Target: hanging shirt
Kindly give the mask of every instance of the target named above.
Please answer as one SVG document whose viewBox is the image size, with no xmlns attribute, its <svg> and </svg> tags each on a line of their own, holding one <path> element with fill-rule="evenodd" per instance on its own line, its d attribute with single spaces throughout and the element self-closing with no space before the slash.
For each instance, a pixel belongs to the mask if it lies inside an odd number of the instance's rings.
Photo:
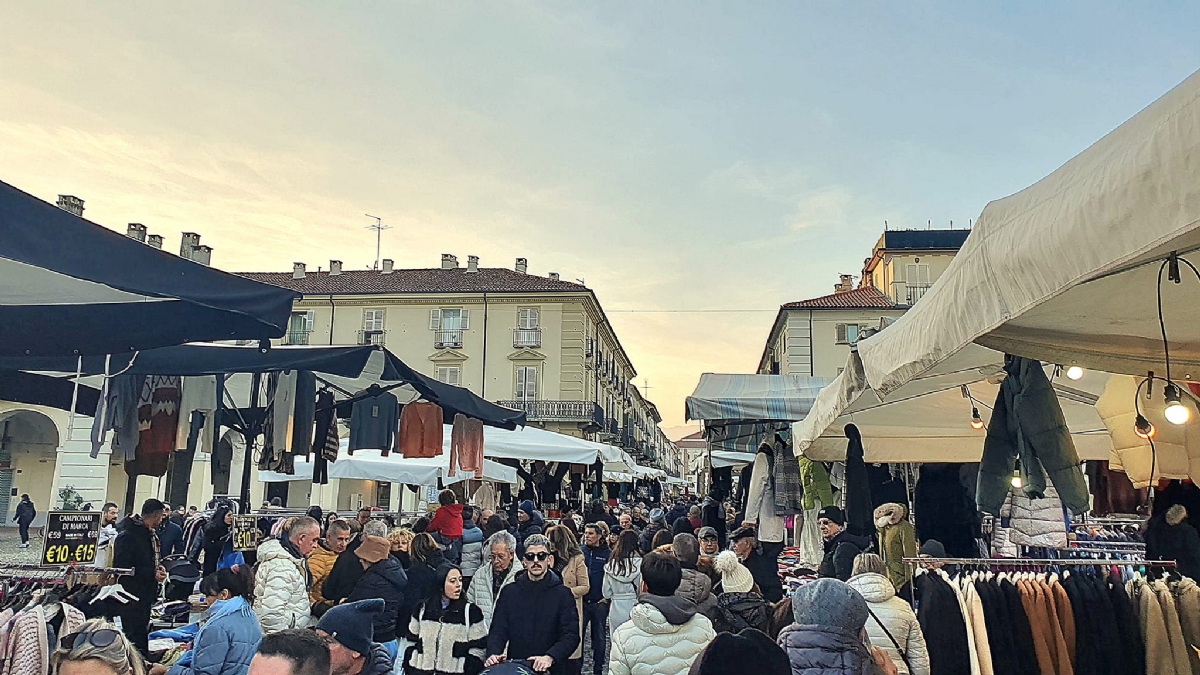
<svg viewBox="0 0 1200 675">
<path fill-rule="evenodd" d="M 430 458 L 440 456 L 443 451 L 443 414 L 441 408 L 435 404 L 426 402 L 406 404 L 400 418 L 399 441 L 400 451 L 405 458 Z"/>
<path fill-rule="evenodd" d="M 354 403 L 352 410 L 348 451 L 351 455 L 355 449 L 379 449 L 385 457 L 392 451 L 398 450 L 397 426 L 400 421 L 398 400 L 389 392 L 382 392 L 378 396 L 365 398 Z"/>
<path fill-rule="evenodd" d="M 293 435 L 290 449 L 293 454 L 308 457 L 313 450 L 313 435 L 315 419 L 316 389 L 316 376 L 310 371 L 299 371 L 297 375 L 293 421 Z"/>
<path fill-rule="evenodd" d="M 480 478 L 483 467 L 483 427 L 482 422 L 459 413 L 454 418 L 451 441 L 450 462 L 449 476 L 456 476 L 456 464 L 464 471 L 473 471 Z"/>
<path fill-rule="evenodd" d="M 200 431 L 199 442 L 202 451 L 211 453 L 215 437 L 215 417 L 212 413 L 216 410 L 216 376 L 203 376 L 182 378 L 182 390 L 179 419 L 183 422 L 178 425 L 175 443 L 175 450 L 183 450 L 188 448 L 191 429 L 192 412 L 197 411 L 204 413 L 204 424 Z"/>
</svg>

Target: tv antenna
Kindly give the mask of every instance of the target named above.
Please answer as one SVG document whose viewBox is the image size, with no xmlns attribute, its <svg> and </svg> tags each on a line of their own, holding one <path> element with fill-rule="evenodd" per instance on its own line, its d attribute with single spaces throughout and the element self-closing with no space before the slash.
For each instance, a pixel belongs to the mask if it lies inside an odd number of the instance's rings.
<svg viewBox="0 0 1200 675">
<path fill-rule="evenodd" d="M 381 246 L 381 237 L 382 231 L 393 228 L 383 225 L 381 218 L 368 214 L 364 214 L 367 218 L 372 218 L 377 222 L 366 227 L 366 229 L 374 230 L 377 235 L 377 252 L 373 270 L 378 270 L 380 266 Z"/>
</svg>

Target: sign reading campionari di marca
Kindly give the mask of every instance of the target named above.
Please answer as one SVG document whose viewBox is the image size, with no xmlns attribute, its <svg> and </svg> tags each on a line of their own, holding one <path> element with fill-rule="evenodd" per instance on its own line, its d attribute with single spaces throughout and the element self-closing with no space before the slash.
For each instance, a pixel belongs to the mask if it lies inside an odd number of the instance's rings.
<svg viewBox="0 0 1200 675">
<path fill-rule="evenodd" d="M 86 564 L 95 562 L 99 535 L 101 512 L 55 511 L 48 513 L 41 564 L 45 566 L 56 566 L 76 563 Z"/>
</svg>

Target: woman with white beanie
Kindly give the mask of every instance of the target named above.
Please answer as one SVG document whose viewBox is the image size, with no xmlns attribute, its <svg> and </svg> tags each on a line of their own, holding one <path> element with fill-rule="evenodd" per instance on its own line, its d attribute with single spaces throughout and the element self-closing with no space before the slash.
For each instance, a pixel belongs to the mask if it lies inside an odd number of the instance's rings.
<svg viewBox="0 0 1200 675">
<path fill-rule="evenodd" d="M 770 605 L 764 598 L 754 582 L 752 574 L 738 559 L 737 554 L 731 551 L 723 551 L 715 558 L 714 568 L 721 578 L 721 592 L 717 597 L 717 607 L 713 622 L 715 631 L 737 633 L 747 628 L 753 628 L 768 633 L 771 610 Z"/>
<path fill-rule="evenodd" d="M 893 584 L 886 575 L 888 568 L 880 556 L 872 553 L 865 553 L 857 556 L 854 561 L 852 576 L 846 583 L 865 598 L 870 615 L 864 626 L 871 644 L 884 650 L 896 666 L 900 675 L 930 675 L 930 667 L 926 644 L 920 624 L 911 606 L 897 595 Z"/>
</svg>

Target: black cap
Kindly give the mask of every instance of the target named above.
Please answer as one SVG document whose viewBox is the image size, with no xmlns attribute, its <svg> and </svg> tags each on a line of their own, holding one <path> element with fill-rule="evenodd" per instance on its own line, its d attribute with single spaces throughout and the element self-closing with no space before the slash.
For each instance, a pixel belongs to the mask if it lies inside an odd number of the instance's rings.
<svg viewBox="0 0 1200 675">
<path fill-rule="evenodd" d="M 755 528 L 751 526 L 744 526 L 737 529 L 730 535 L 729 540 L 735 542 L 741 539 L 752 537 L 758 537 Z"/>
<path fill-rule="evenodd" d="M 822 519 L 826 519 L 839 525 L 845 525 L 845 516 L 843 510 L 836 506 L 828 506 L 821 509 L 818 513 L 818 520 Z"/>
</svg>

